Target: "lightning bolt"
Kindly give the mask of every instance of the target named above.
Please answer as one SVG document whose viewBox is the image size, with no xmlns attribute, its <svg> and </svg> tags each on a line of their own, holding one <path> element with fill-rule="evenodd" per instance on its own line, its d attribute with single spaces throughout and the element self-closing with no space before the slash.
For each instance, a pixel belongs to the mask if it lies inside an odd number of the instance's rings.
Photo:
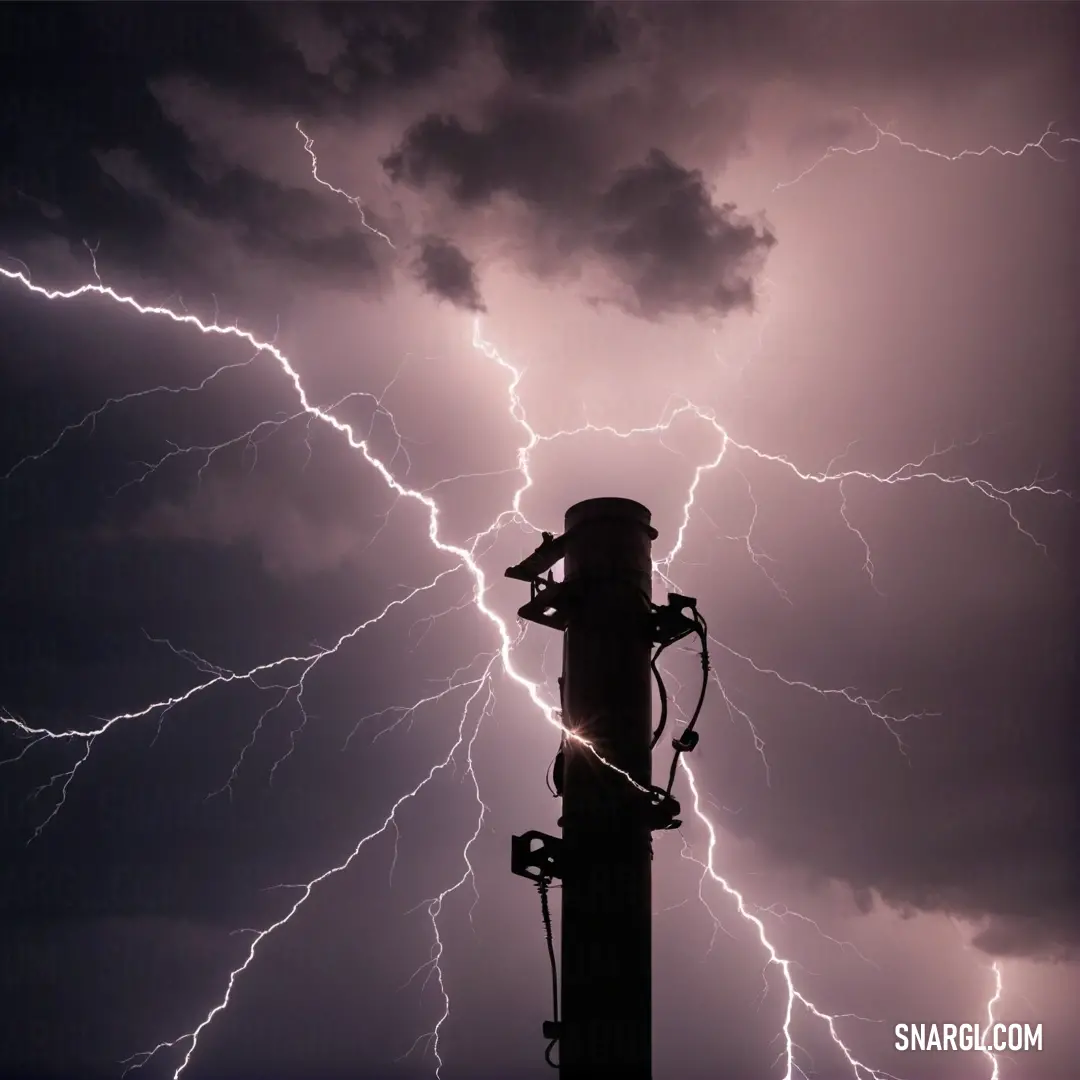
<svg viewBox="0 0 1080 1080">
<path fill-rule="evenodd" d="M 487 578 L 474 554 L 484 538 L 500 526 L 499 521 L 473 539 L 469 548 L 441 539 L 439 505 L 430 494 L 405 486 L 353 427 L 310 402 L 300 376 L 289 359 L 274 343 L 263 341 L 236 326 L 203 321 L 198 316 L 159 305 L 147 305 L 104 284 L 88 283 L 70 290 L 49 289 L 34 283 L 26 273 L 0 267 L 0 274 L 34 294 L 50 301 L 70 300 L 88 294 L 99 295 L 143 315 L 161 318 L 192 327 L 203 334 L 235 337 L 274 359 L 292 384 L 302 410 L 337 431 L 377 473 L 395 496 L 419 503 L 427 512 L 429 542 L 440 554 L 453 556 L 458 564 L 443 574 L 464 566 L 473 579 L 473 604 L 497 631 L 502 671 L 521 687 L 548 722 L 589 749 L 604 764 L 620 773 L 628 782 L 644 791 L 629 774 L 606 761 L 587 741 L 563 726 L 554 706 L 543 697 L 539 686 L 516 669 L 511 655 L 514 639 L 505 620 L 487 604 Z M 60 811 L 80 766 L 88 759 L 95 740 L 118 723 L 166 712 L 216 685 L 242 680 L 261 688 L 260 677 L 292 663 L 302 668 L 298 680 L 286 686 L 300 699 L 305 679 L 314 666 L 364 629 L 379 622 L 389 610 L 432 588 L 438 579 L 411 590 L 403 598 L 392 601 L 378 615 L 358 625 L 330 647 L 305 655 L 283 657 L 241 673 L 210 667 L 209 677 L 180 694 L 104 720 L 98 726 L 59 732 L 32 726 L 12 715 L 0 714 L 0 720 L 28 742 L 17 759 L 42 740 L 82 740 L 85 752 L 72 768 L 51 778 L 46 787 L 58 785 L 61 793 L 50 814 L 34 831 L 35 839 Z M 469 775 L 475 780 L 470 753 L 481 723 L 469 739 L 464 733 L 467 711 L 462 718 L 458 739 L 447 756 L 395 804 L 379 829 L 363 837 L 344 861 L 300 887 L 300 897 L 281 920 L 254 934 L 244 962 L 230 973 L 224 995 L 191 1032 L 160 1044 L 130 1061 L 138 1067 L 159 1051 L 187 1043 L 187 1048 L 173 1078 L 178 1080 L 190 1061 L 203 1031 L 228 1004 L 237 978 L 248 969 L 265 937 L 290 921 L 319 884 L 348 867 L 369 842 L 395 826 L 398 808 L 415 797 L 442 769 L 449 768 L 459 748 L 466 747 Z M 437 921 L 446 897 L 473 876 L 465 849 L 466 872 L 461 881 L 431 901 L 429 912 L 437 937 L 432 963 L 440 988 L 444 989 L 440 961 L 443 947 Z M 513 408 L 525 420 L 516 388 L 521 375 L 489 346 L 486 353 L 514 376 L 509 390 Z M 522 493 L 532 482 L 526 449 L 519 458 L 525 479 L 514 498 L 516 516 Z M 447 998 L 444 1013 L 430 1038 L 437 1056 L 439 1030 L 450 1012 Z M 469 702 L 489 683 L 490 668 Z M 481 812 L 473 842 L 483 823 L 483 804 L 476 789 Z M 9 475 L 32 460 L 24 457 L 9 471 Z M 539 437 L 530 429 L 530 448 Z M 91 422 L 89 416 L 74 428 Z M 96 410 L 98 417 L 109 404 Z"/>
<path fill-rule="evenodd" d="M 275 362 L 294 390 L 300 409 L 285 420 L 267 422 L 229 441 L 256 440 L 263 427 L 299 419 L 326 425 L 345 440 L 398 499 L 418 504 L 425 514 L 430 547 L 453 563 L 424 584 L 410 588 L 328 646 L 275 659 L 237 673 L 180 650 L 205 677 L 182 692 L 84 727 L 54 732 L 4 712 L 0 721 L 27 743 L 14 761 L 45 741 L 82 743 L 82 754 L 71 769 L 54 775 L 44 787 L 60 790 L 53 809 L 33 833 L 36 838 L 64 805 L 68 790 L 97 739 L 116 726 L 157 715 L 159 725 L 172 709 L 218 686 L 238 681 L 279 696 L 261 716 L 222 791 L 228 792 L 266 717 L 290 698 L 301 708 L 305 680 L 316 666 L 363 631 L 378 624 L 393 610 L 432 590 L 447 576 L 464 570 L 471 583 L 469 602 L 491 627 L 497 643 L 478 678 L 464 678 L 479 659 L 451 674 L 444 690 L 404 707 L 390 707 L 405 722 L 421 707 L 469 688 L 452 745 L 390 808 L 379 827 L 359 838 L 341 861 L 304 883 L 288 886 L 299 894 L 282 917 L 252 934 L 244 960 L 229 973 L 222 996 L 189 1031 L 126 1060 L 128 1068 L 139 1068 L 166 1048 L 183 1052 L 172 1077 L 179 1080 L 197 1050 L 202 1034 L 228 1006 L 239 980 L 253 963 L 263 940 L 289 923 L 320 885 L 349 867 L 370 842 L 392 830 L 397 839 L 398 812 L 462 756 L 477 806 L 475 829 L 462 850 L 463 871 L 456 881 L 423 904 L 433 929 L 430 960 L 413 974 L 437 984 L 444 1007 L 434 1026 L 407 1053 L 426 1040 L 436 1060 L 436 1076 L 441 1075 L 440 1035 L 452 1013 L 441 966 L 445 947 L 439 919 L 447 899 L 465 886 L 476 887 L 470 852 L 483 827 L 486 811 L 473 765 L 473 747 L 495 704 L 493 678 L 497 667 L 522 691 L 546 722 L 591 750 L 604 765 L 615 769 L 589 743 L 563 726 L 560 714 L 536 683 L 516 667 L 513 654 L 520 639 L 488 601 L 488 578 L 478 560 L 503 527 L 512 523 L 538 531 L 522 512 L 522 499 L 535 482 L 530 467 L 533 452 L 541 445 L 591 432 L 623 439 L 663 436 L 681 418 L 705 425 L 717 439 L 714 454 L 694 465 L 674 543 L 653 566 L 660 584 L 674 589 L 673 569 L 694 518 L 701 480 L 733 455 L 788 472 L 804 482 L 836 488 L 841 519 L 864 553 L 863 568 L 873 586 L 873 562 L 868 541 L 848 517 L 844 483 L 860 482 L 889 486 L 923 481 L 959 487 L 1000 506 L 1015 529 L 1042 551 L 1046 548 L 1022 523 L 1011 501 L 1020 494 L 1073 497 L 1036 476 L 1030 483 L 1008 487 L 934 467 L 957 446 L 935 448 L 885 474 L 838 466 L 839 457 L 820 472 L 803 468 L 785 456 L 757 448 L 734 437 L 709 409 L 686 400 L 669 402 L 656 424 L 622 430 L 588 421 L 577 428 L 542 434 L 531 426 L 518 390 L 523 374 L 473 327 L 473 347 L 507 378 L 508 414 L 526 438 L 517 451 L 517 469 L 467 475 L 495 475 L 515 470 L 521 479 L 508 506 L 487 527 L 462 544 L 445 539 L 435 489 L 462 477 L 452 477 L 424 490 L 409 487 L 393 470 L 394 458 L 385 461 L 372 449 L 371 438 L 310 400 L 297 368 L 278 346 L 237 327 L 202 319 L 183 308 L 146 304 L 103 283 L 97 270 L 96 250 L 87 246 L 94 263 L 94 281 L 65 291 L 33 283 L 28 271 L 0 268 L 2 277 L 45 301 L 60 302 L 92 294 L 142 316 L 185 325 L 198 333 L 233 338 L 256 351 L 247 361 L 224 365 L 195 386 L 157 387 L 110 400 L 61 432 L 51 444 L 13 464 L 4 478 L 54 452 L 68 432 L 94 424 L 106 410 L 150 393 L 194 393 L 226 372 L 265 357 Z M 694 814 L 709 838 L 702 879 L 716 884 L 756 937 L 766 957 L 765 972 L 774 967 L 781 975 L 787 993 L 781 1029 L 786 1080 L 806 1076 L 793 1028 L 799 1010 L 822 1024 L 857 1080 L 890 1080 L 890 1075 L 858 1059 L 839 1033 L 837 1024 L 855 1014 L 827 1012 L 809 998 L 796 982 L 793 960 L 781 955 L 770 939 L 762 916 L 805 918 L 785 908 L 757 908 L 716 869 L 717 828 L 703 808 L 698 779 L 684 758 L 679 761 L 691 791 Z M 896 725 L 932 713 L 886 713 L 881 702 L 849 688 L 820 687 L 761 665 L 720 640 L 710 639 L 725 655 L 790 688 L 843 700 L 883 723 L 903 749 Z M 949 156 L 913 144 L 868 121 L 877 133 L 874 145 L 855 150 L 832 146 L 816 163 L 781 188 L 796 183 L 832 156 L 868 153 L 889 138 L 910 149 L 950 161 L 993 153 L 1011 158 L 1036 149 L 1057 162 L 1047 146 L 1079 141 L 1058 136 L 1051 125 L 1039 140 L 1015 151 L 990 147 Z M 356 207 L 364 227 L 393 247 L 389 238 L 367 223 L 358 199 L 320 178 L 312 139 L 298 125 L 315 180 Z M 134 482 L 142 482 L 174 454 L 218 452 L 218 447 L 175 448 Z M 712 673 L 730 711 L 753 726 L 749 716 L 733 704 L 716 672 Z M 764 556 L 751 545 L 753 521 L 743 538 L 752 561 L 762 570 Z M 987 1008 L 990 1019 L 1003 990 L 1000 968 L 994 965 L 997 989 Z M 993 1080 L 998 1080 L 998 1061 L 991 1055 Z M 754 730 L 755 745 L 763 755 L 764 746 Z"/>
<path fill-rule="evenodd" d="M 994 962 L 991 966 L 995 982 L 994 992 L 987 1004 L 987 1029 L 988 1033 L 992 1030 L 996 1019 L 995 1014 L 995 1007 L 1000 1001 L 1003 994 L 1003 978 L 999 962 Z M 990 1080 L 1000 1080 L 1000 1068 L 998 1060 L 994 1053 L 984 1045 L 983 1052 L 991 1064 L 991 1070 Z"/>
<path fill-rule="evenodd" d="M 310 157 L 312 176 L 315 181 L 335 194 L 345 198 L 357 211 L 360 217 L 362 227 L 385 242 L 392 250 L 396 247 L 388 236 L 370 224 L 367 220 L 359 198 L 348 193 L 320 177 L 318 173 L 318 161 L 314 148 L 314 139 L 306 134 L 298 120 L 295 125 L 296 130 L 304 140 L 304 149 Z"/>
<path fill-rule="evenodd" d="M 792 1031 L 796 1008 L 801 1006 L 803 1010 L 826 1026 L 833 1043 L 842 1054 L 856 1080 L 892 1080 L 890 1073 L 875 1069 L 858 1059 L 842 1039 L 837 1029 L 838 1021 L 849 1018 L 868 1020 L 851 1014 L 829 1014 L 821 1009 L 798 989 L 793 973 L 793 961 L 782 956 L 770 940 L 762 917 L 754 912 L 742 893 L 731 885 L 716 869 L 715 852 L 718 840 L 717 829 L 702 807 L 700 791 L 693 771 L 682 757 L 680 765 L 689 782 L 694 813 L 705 829 L 708 837 L 707 858 L 702 865 L 708 876 L 734 904 L 738 913 L 752 928 L 767 957 L 765 971 L 775 967 L 783 978 L 786 996 L 781 1032 L 784 1043 L 783 1056 L 785 1064 L 784 1080 L 793 1080 L 797 1076 L 806 1078 L 807 1074 L 797 1063 L 797 1052 L 801 1049 Z"/>
<path fill-rule="evenodd" d="M 995 155 L 1004 158 L 1018 158 L 1035 151 L 1054 162 L 1063 163 L 1064 159 L 1051 152 L 1050 146 L 1057 148 L 1066 145 L 1080 143 L 1080 138 L 1060 135 L 1054 122 L 1048 124 L 1039 139 L 1027 142 L 1017 148 L 1001 148 L 991 143 L 980 149 L 966 148 L 952 154 L 947 153 L 910 141 L 871 120 L 861 108 L 851 106 L 862 122 L 874 132 L 874 139 L 868 146 L 853 148 L 841 145 L 830 146 L 810 165 L 792 179 L 777 183 L 772 190 L 776 192 L 794 186 L 827 162 L 840 156 L 857 157 L 876 151 L 886 140 L 903 148 L 947 162 L 954 163 L 967 158 L 978 158 Z"/>
</svg>

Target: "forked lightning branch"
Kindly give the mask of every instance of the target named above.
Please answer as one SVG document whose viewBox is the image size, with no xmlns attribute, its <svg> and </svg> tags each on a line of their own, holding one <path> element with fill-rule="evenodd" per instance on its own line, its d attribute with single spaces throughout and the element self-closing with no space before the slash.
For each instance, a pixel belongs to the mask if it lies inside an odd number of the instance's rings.
<svg viewBox="0 0 1080 1080">
<path fill-rule="evenodd" d="M 574 740 L 579 759 L 593 770 L 603 765 L 647 794 L 657 794 L 665 828 L 675 820 L 667 817 L 675 764 L 666 789 L 653 789 L 634 780 L 631 772 L 603 756 L 590 741 L 562 723 L 562 709 L 546 698 L 541 682 L 529 678 L 515 663 L 514 648 L 518 640 L 507 619 L 491 605 L 487 575 L 481 564 L 482 544 L 511 521 L 533 528 L 521 508 L 522 499 L 532 485 L 531 454 L 539 445 L 589 431 L 620 438 L 645 435 L 662 436 L 677 415 L 693 416 L 714 432 L 719 444 L 714 457 L 697 464 L 685 496 L 672 546 L 651 568 L 667 587 L 676 585 L 666 576 L 681 553 L 703 476 L 736 454 L 791 474 L 804 483 L 840 488 L 844 481 L 857 478 L 884 488 L 923 482 L 951 487 L 991 501 L 1020 534 L 1044 552 L 1046 547 L 1022 524 L 1012 501 L 1023 495 L 1072 498 L 1070 494 L 1034 479 L 1031 483 L 1002 487 L 962 474 L 935 471 L 932 464 L 955 448 L 934 451 L 883 474 L 860 470 L 807 471 L 780 454 L 734 440 L 708 409 L 688 402 L 666 413 L 656 425 L 624 431 L 587 424 L 578 430 L 541 434 L 530 426 L 518 389 L 522 374 L 474 329 L 473 345 L 506 379 L 510 416 L 525 437 L 516 455 L 520 482 L 510 504 L 482 532 L 462 542 L 447 541 L 441 516 L 443 507 L 429 492 L 410 488 L 392 470 L 393 458 L 383 461 L 353 427 L 311 402 L 299 370 L 275 344 L 235 327 L 204 321 L 182 308 L 145 304 L 102 283 L 95 266 L 95 280 L 67 290 L 46 288 L 31 281 L 29 273 L 0 267 L 0 279 L 52 303 L 89 295 L 119 305 L 136 314 L 182 324 L 203 334 L 234 338 L 273 360 L 295 391 L 299 415 L 322 422 L 341 436 L 396 496 L 418 503 L 426 511 L 426 538 L 437 554 L 454 560 L 428 583 L 391 602 L 380 614 L 359 624 L 330 648 L 319 648 L 305 656 L 276 658 L 244 673 L 217 669 L 176 697 L 166 697 L 82 729 L 52 730 L 0 713 L 0 724 L 27 741 L 17 761 L 41 741 L 81 741 L 84 752 L 74 766 L 53 776 L 49 784 L 60 791 L 56 806 L 34 833 L 36 838 L 63 805 L 68 788 L 99 737 L 114 726 L 169 709 L 221 683 L 246 681 L 254 684 L 257 676 L 295 662 L 304 670 L 293 688 L 299 697 L 308 671 L 368 626 L 375 626 L 389 610 L 426 593 L 447 573 L 463 568 L 472 579 L 472 605 L 495 632 L 490 661 L 460 717 L 457 742 L 415 787 L 400 794 L 377 829 L 358 839 L 338 862 L 296 888 L 298 898 L 278 920 L 251 934 L 244 961 L 230 970 L 212 1005 L 200 1007 L 184 1032 L 128 1059 L 128 1069 L 138 1069 L 159 1054 L 173 1051 L 172 1077 L 179 1080 L 199 1047 L 200 1036 L 229 1005 L 235 989 L 254 962 L 262 940 L 286 925 L 321 884 L 348 867 L 371 840 L 397 827 L 398 808 L 416 797 L 440 771 L 450 767 L 461 748 L 474 783 L 472 748 L 490 706 L 492 673 L 501 661 L 502 670 L 530 700 L 540 718 L 560 731 L 564 741 Z M 760 944 L 767 968 L 776 968 L 782 977 L 783 1007 L 778 1036 L 784 1080 L 808 1075 L 800 1061 L 806 1056 L 793 1031 L 796 1021 L 820 1024 L 854 1080 L 884 1080 L 891 1075 L 858 1060 L 838 1029 L 838 1021 L 865 1019 L 850 1013 L 828 1014 L 806 995 L 794 961 L 780 954 L 768 935 L 764 917 L 778 915 L 772 908 L 757 908 L 721 875 L 717 867 L 717 827 L 705 811 L 695 773 L 679 754 L 694 749 L 692 720 L 673 747 L 690 789 L 694 817 L 708 835 L 707 858 L 698 861 L 706 878 L 719 887 Z M 995 965 L 996 989 L 985 1025 L 901 1023 L 894 1028 L 896 1050 L 971 1050 L 988 1055 L 992 1080 L 1000 1076 L 995 1053 L 1042 1049 L 1042 1025 L 995 1024 L 992 1007 L 1002 994 L 1001 971 Z M 442 1013 L 427 1037 L 440 1076 L 440 1035 L 451 1023 L 450 999 L 442 980 L 443 937 L 439 919 L 444 899 L 473 879 L 470 849 L 485 825 L 479 787 L 475 794 L 481 808 L 474 833 L 460 851 L 466 871 L 428 906 L 434 945 L 430 967 L 441 995 Z M 880 721 L 895 736 L 894 724 L 923 715 L 892 716 L 879 703 L 851 691 L 796 681 L 760 665 L 708 633 L 702 619 L 699 629 L 704 660 L 708 643 L 764 676 L 818 695 L 842 699 Z M 67 433 L 91 423 L 111 404 L 174 388 L 159 387 L 110 401 L 66 428 L 47 446 L 15 463 L 0 480 L 54 451 Z M 537 574 L 524 577 L 536 590 L 530 603 L 541 600 L 540 614 L 552 618 L 553 587 L 563 584 Z M 312 139 L 296 124 L 312 162 L 313 178 L 360 209 L 358 200 L 318 177 Z M 465 725 L 470 704 L 486 692 L 489 699 L 473 729 Z M 1018 156 L 1034 148 L 1050 156 L 1043 144 L 1051 129 L 1040 140 L 1017 151 L 994 150 L 1001 156 Z M 703 663 L 703 687 L 711 678 L 731 709 L 720 677 Z M 862 542 L 870 568 L 869 548 L 863 535 L 843 516 L 844 526 Z M 561 1032 L 555 1018 L 550 1029 L 557 1039 Z M 905 141 L 902 145 L 925 154 L 930 152 Z M 879 139 L 894 135 L 879 128 Z M 673 590 L 672 600 L 686 601 Z"/>
</svg>

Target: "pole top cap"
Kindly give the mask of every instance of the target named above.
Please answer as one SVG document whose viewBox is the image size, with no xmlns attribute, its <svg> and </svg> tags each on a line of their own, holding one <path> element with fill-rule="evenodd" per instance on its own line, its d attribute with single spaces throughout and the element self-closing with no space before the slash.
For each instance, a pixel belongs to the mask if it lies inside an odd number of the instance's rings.
<svg viewBox="0 0 1080 1080">
<path fill-rule="evenodd" d="M 656 540 L 658 533 L 651 526 L 651 512 L 642 504 L 630 499 L 618 497 L 601 497 L 581 501 L 571 506 L 565 513 L 565 530 L 568 532 L 576 526 L 601 519 L 615 519 L 638 524 L 645 528 L 651 540 Z"/>
</svg>

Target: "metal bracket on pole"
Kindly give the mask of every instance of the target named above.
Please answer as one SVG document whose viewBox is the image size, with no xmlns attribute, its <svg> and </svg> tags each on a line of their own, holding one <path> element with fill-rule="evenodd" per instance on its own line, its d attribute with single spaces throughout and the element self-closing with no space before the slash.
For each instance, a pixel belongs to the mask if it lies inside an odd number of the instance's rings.
<svg viewBox="0 0 1080 1080">
<path fill-rule="evenodd" d="M 658 787 L 652 787 L 649 794 L 649 818 L 651 831 L 675 830 L 683 826 L 677 815 L 681 812 L 680 802 L 662 788 Z"/>
<path fill-rule="evenodd" d="M 518 610 L 518 617 L 561 631 L 567 629 L 569 591 L 564 583 L 554 582 L 552 567 L 563 558 L 565 545 L 565 534 L 556 538 L 552 533 L 543 532 L 541 545 L 522 562 L 505 570 L 506 577 L 527 582 L 530 586 L 530 600 Z"/>
<path fill-rule="evenodd" d="M 700 625 L 694 618 L 686 615 L 686 611 L 697 613 L 697 599 L 670 592 L 667 605 L 652 605 L 652 640 L 655 644 L 668 645 L 698 630 Z"/>
<path fill-rule="evenodd" d="M 511 839 L 511 871 L 514 875 L 525 877 L 535 882 L 562 878 L 561 858 L 563 840 L 535 830 L 531 830 L 519 836 L 515 835 Z"/>
<path fill-rule="evenodd" d="M 556 537 L 551 533 L 543 532 L 541 545 L 530 555 L 520 563 L 506 570 L 504 576 L 531 583 L 553 567 L 564 556 L 565 536 Z"/>
</svg>

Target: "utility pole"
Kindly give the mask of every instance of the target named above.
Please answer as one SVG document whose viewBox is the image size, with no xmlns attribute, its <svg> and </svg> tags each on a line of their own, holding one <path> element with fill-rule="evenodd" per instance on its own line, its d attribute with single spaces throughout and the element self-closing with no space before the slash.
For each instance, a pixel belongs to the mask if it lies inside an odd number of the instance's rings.
<svg viewBox="0 0 1080 1080">
<path fill-rule="evenodd" d="M 531 584 L 531 599 L 518 611 L 521 617 L 563 632 L 562 723 L 579 739 L 565 737 L 556 766 L 556 786 L 563 799 L 562 839 L 534 831 L 513 838 L 512 871 L 537 882 L 546 901 L 547 882 L 562 879 L 561 1016 L 544 1026 L 544 1034 L 559 1045 L 559 1070 L 566 1080 L 593 1080 L 604 1075 L 626 1080 L 651 1080 L 651 830 L 677 827 L 678 805 L 668 792 L 653 787 L 651 778 L 652 718 L 651 658 L 653 643 L 669 643 L 689 633 L 696 624 L 680 612 L 695 602 L 674 596 L 666 609 L 651 604 L 651 543 L 657 536 L 645 506 L 623 498 L 597 498 L 576 504 L 566 512 L 563 536 L 546 535 L 535 553 L 505 573 Z M 551 567 L 563 560 L 563 581 L 555 582 Z"/>
</svg>

